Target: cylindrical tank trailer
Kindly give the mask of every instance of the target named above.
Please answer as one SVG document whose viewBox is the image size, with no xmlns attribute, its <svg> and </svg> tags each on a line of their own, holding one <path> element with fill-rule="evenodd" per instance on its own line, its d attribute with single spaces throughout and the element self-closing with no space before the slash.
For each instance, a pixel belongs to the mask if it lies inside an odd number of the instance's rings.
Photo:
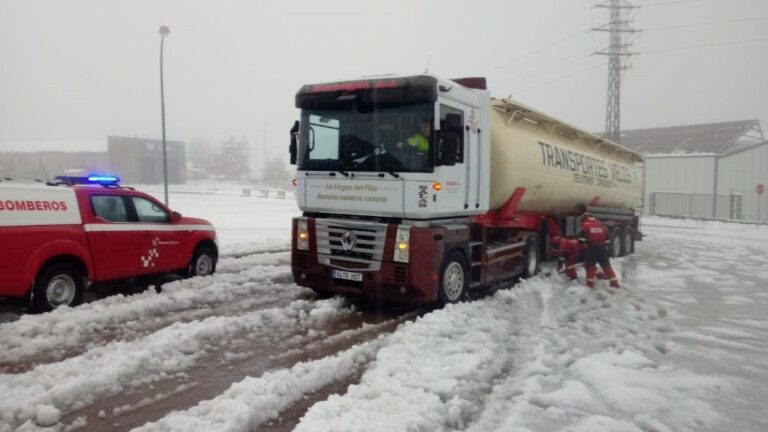
<svg viewBox="0 0 768 432">
<path fill-rule="evenodd" d="M 639 206 L 642 196 L 642 172 L 636 165 L 642 160 L 639 155 L 616 144 L 586 133 L 508 100 L 492 100 L 491 105 L 491 151 L 490 208 L 495 210 L 502 206 L 518 187 L 527 189 L 517 209 L 521 211 L 555 214 L 572 213 L 581 204 L 617 209 L 633 209 Z"/>
</svg>

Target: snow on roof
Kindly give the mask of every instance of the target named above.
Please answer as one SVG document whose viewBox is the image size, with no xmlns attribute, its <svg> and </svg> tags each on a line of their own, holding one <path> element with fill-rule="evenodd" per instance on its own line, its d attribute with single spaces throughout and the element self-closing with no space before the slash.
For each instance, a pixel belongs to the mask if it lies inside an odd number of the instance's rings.
<svg viewBox="0 0 768 432">
<path fill-rule="evenodd" d="M 730 147 L 722 156 L 725 156 L 737 153 L 757 147 L 768 144 L 768 141 L 762 141 L 758 142 L 744 142 L 738 143 Z"/>
<path fill-rule="evenodd" d="M 643 129 L 627 130 L 621 131 L 620 144 L 643 154 L 664 154 L 707 153 L 722 154 L 738 143 L 746 142 L 750 144 L 764 140 L 759 121 L 755 120 L 725 122 Z"/>
</svg>

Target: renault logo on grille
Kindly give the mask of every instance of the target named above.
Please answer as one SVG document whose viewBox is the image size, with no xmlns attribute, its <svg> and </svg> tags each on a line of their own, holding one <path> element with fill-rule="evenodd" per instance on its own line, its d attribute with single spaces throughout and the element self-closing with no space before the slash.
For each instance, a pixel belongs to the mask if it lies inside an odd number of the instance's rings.
<svg viewBox="0 0 768 432">
<path fill-rule="evenodd" d="M 349 251 L 353 250 L 356 245 L 357 241 L 356 236 L 353 231 L 345 231 L 341 237 L 341 245 L 345 251 Z"/>
</svg>

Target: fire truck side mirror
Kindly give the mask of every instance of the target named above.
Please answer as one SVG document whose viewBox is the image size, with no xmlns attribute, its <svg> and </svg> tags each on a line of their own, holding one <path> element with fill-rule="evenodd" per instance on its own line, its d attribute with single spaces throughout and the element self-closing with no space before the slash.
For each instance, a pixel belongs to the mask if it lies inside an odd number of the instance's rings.
<svg viewBox="0 0 768 432">
<path fill-rule="evenodd" d="M 180 221 L 182 217 L 180 213 L 176 211 L 174 211 L 172 212 L 171 221 L 172 223 L 176 223 Z"/>
<path fill-rule="evenodd" d="M 290 144 L 289 148 L 290 156 L 290 164 L 294 166 L 297 162 L 297 145 L 299 129 L 299 121 L 296 121 L 290 131 Z"/>
</svg>

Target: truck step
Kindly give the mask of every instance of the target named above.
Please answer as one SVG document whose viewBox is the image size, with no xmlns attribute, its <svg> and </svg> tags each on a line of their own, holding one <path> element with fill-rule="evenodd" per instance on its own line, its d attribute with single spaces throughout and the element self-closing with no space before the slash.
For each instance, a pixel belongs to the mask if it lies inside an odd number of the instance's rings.
<svg viewBox="0 0 768 432">
<path fill-rule="evenodd" d="M 505 252 L 510 250 L 519 249 L 525 246 L 526 242 L 518 242 L 514 243 L 494 243 L 489 245 L 486 251 L 486 253 L 490 255 L 492 254 Z"/>
</svg>

